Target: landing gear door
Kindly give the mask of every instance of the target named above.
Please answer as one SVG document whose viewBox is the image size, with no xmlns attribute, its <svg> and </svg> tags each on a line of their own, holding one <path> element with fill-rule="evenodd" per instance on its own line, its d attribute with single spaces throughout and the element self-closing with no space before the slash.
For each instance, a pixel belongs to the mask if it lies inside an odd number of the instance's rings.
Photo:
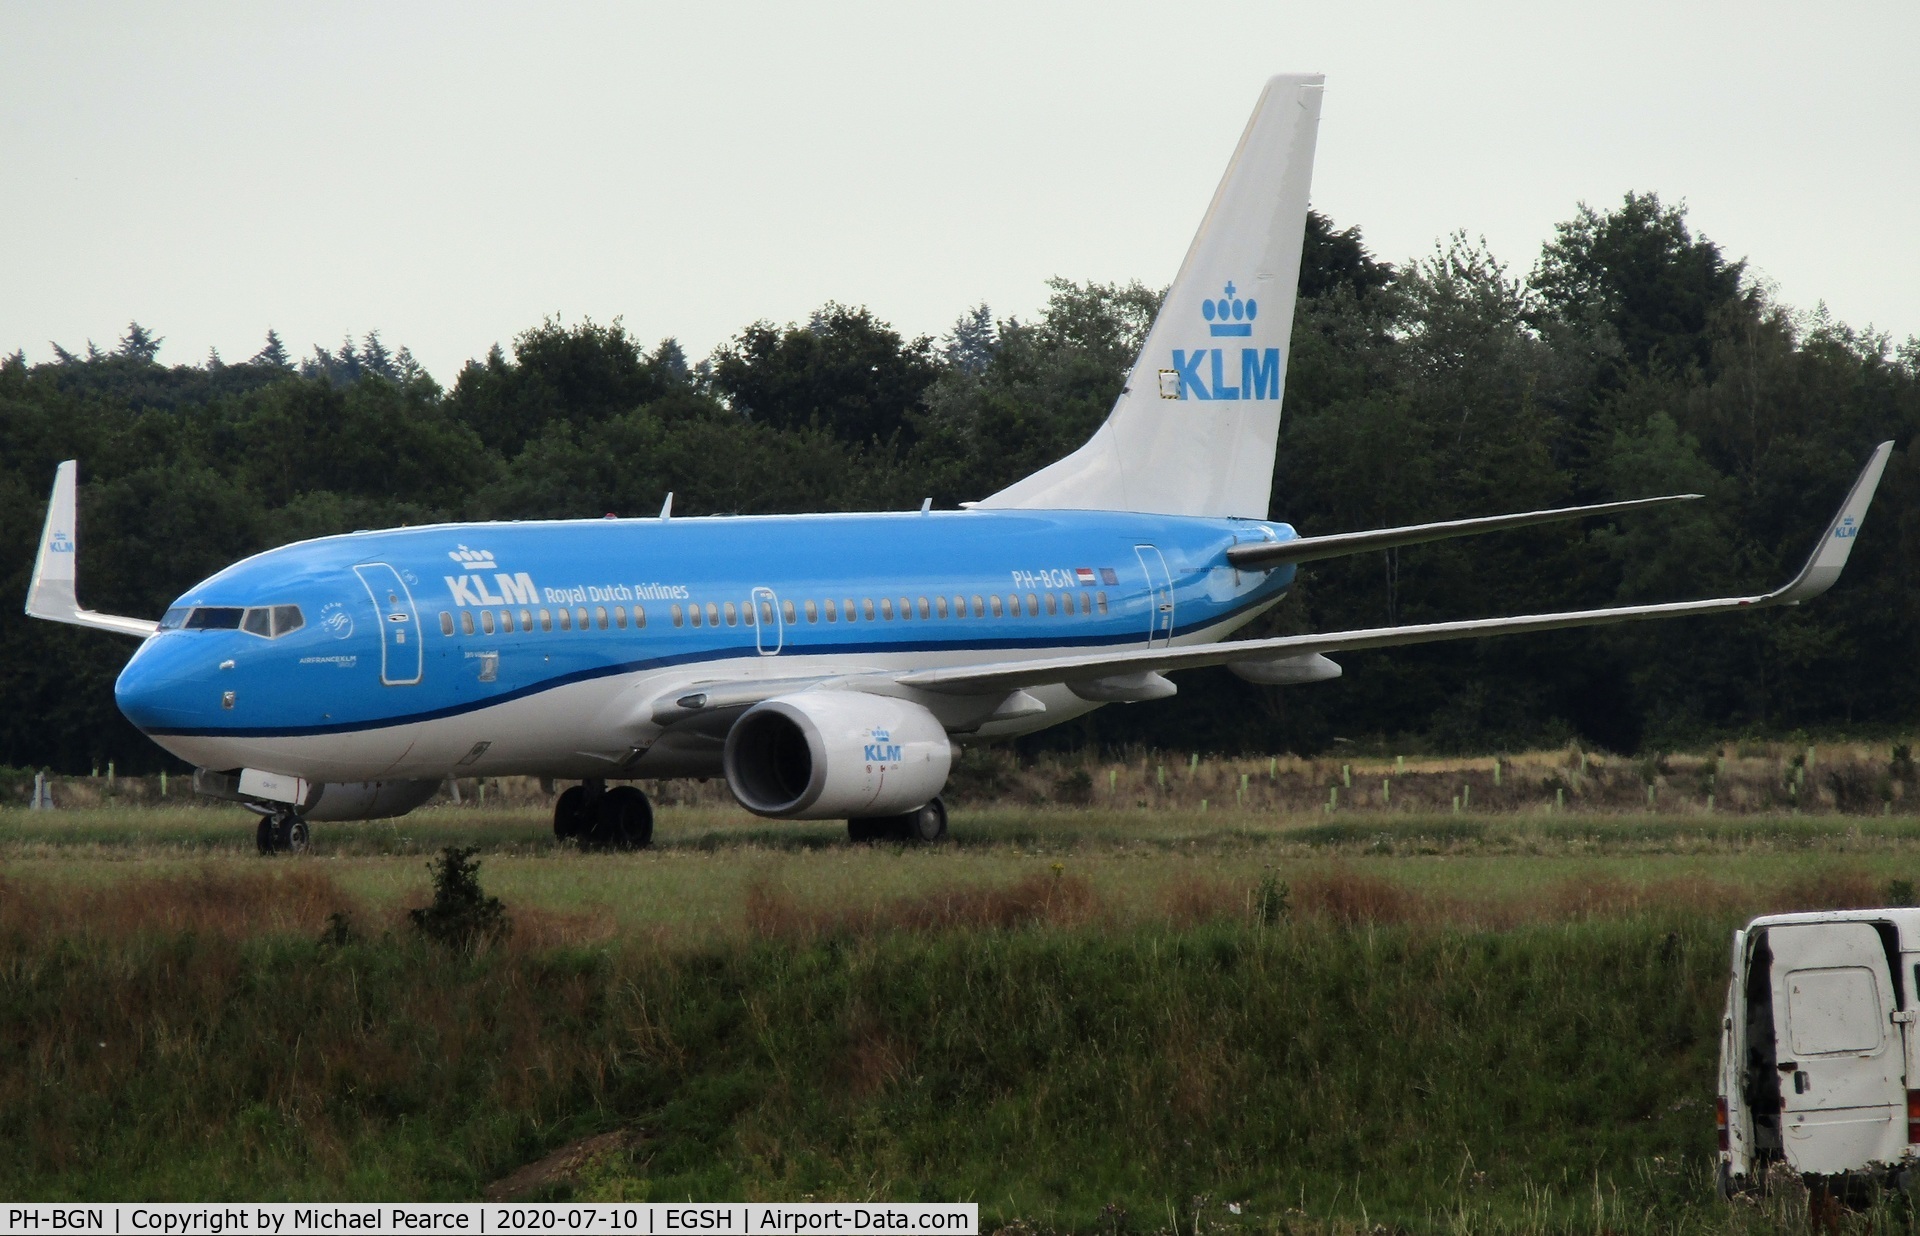
<svg viewBox="0 0 1920 1236">
<path fill-rule="evenodd" d="M 1149 614 L 1148 647 L 1161 647 L 1169 644 L 1174 626 L 1174 591 L 1170 573 L 1162 553 L 1153 544 L 1138 544 L 1136 554 L 1143 568 L 1148 586 Z"/>
<path fill-rule="evenodd" d="M 381 682 L 390 686 L 418 684 L 422 679 L 423 641 L 413 600 L 405 583 L 393 567 L 383 562 L 355 565 L 354 570 L 367 590 L 381 623 Z"/>
<path fill-rule="evenodd" d="M 1906 1148 L 1904 1055 L 1892 1014 L 1897 1008 L 1885 946 L 1875 923 L 1832 922 L 1772 926 L 1768 932 L 1772 956 L 1770 974 L 1777 1068 L 1780 1080 L 1782 1145 L 1787 1164 L 1802 1173 L 1834 1173 L 1899 1159 Z"/>
</svg>

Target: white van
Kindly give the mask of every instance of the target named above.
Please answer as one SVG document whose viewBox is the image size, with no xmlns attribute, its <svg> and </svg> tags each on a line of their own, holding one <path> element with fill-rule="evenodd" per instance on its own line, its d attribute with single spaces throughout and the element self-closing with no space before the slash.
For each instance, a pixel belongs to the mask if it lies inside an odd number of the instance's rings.
<svg viewBox="0 0 1920 1236">
<path fill-rule="evenodd" d="M 1732 973 L 1723 1020 L 1718 1111 L 1722 1193 L 1757 1187 L 1775 1161 L 1803 1176 L 1826 1177 L 1858 1173 L 1902 1185 L 1920 1146 L 1920 1040 L 1914 1024 L 1920 989 L 1920 909 L 1881 909 L 1769 915 L 1755 919 L 1733 937 Z"/>
</svg>

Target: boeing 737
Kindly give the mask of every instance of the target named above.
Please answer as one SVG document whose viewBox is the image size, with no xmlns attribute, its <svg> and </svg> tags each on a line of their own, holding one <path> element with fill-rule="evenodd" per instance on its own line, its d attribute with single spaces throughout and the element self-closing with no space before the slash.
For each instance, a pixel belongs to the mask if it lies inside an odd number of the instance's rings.
<svg viewBox="0 0 1920 1236">
<path fill-rule="evenodd" d="M 1104 705 L 1173 696 L 1172 672 L 1222 664 L 1256 684 L 1304 684 L 1340 676 L 1328 653 L 1797 604 L 1823 593 L 1839 575 L 1892 448 L 1879 445 L 1799 575 L 1762 595 L 1225 641 L 1287 594 L 1299 563 L 1553 521 L 1615 515 L 1697 496 L 1681 495 L 1313 537 L 1269 519 L 1269 500 L 1323 84 L 1319 76 L 1279 76 L 1268 83 L 1108 420 L 1073 454 L 962 510 L 712 518 L 658 518 L 446 524 L 320 537 L 254 555 L 189 588 L 158 621 L 90 612 L 77 601 L 75 463 L 59 465 L 26 608 L 31 616 L 111 631 L 142 641 L 116 682 L 116 704 L 135 726 L 196 769 L 195 789 L 253 809 L 261 852 L 305 848 L 312 822 L 390 817 L 413 810 L 451 778 L 526 775 L 574 782 L 555 801 L 554 833 L 595 848 L 647 846 L 653 810 L 634 779 L 722 777 L 745 809 L 775 819 L 847 819 L 850 837 L 938 840 L 948 828 L 941 796 L 959 744 L 1033 733 Z"/>
</svg>

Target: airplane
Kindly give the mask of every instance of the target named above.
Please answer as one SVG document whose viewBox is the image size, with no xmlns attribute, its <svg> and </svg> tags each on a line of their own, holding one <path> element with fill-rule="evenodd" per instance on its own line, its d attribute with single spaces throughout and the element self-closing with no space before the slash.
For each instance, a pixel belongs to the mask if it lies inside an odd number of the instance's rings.
<svg viewBox="0 0 1920 1236">
<path fill-rule="evenodd" d="M 1799 575 L 1767 594 L 1231 641 L 1226 638 L 1283 599 L 1303 562 L 1558 521 L 1623 514 L 1699 496 L 1676 495 L 1310 537 L 1267 516 L 1323 83 L 1321 75 L 1282 75 L 1269 80 L 1111 415 L 1083 447 L 1034 474 L 959 510 L 676 519 L 668 499 L 656 518 L 456 523 L 319 537 L 251 556 L 192 586 L 157 621 L 95 613 L 77 603 L 76 463 L 59 465 L 25 609 L 30 615 L 140 638 L 114 689 L 122 713 L 163 748 L 195 766 L 195 790 L 251 808 L 262 853 L 306 849 L 310 823 L 393 817 L 424 803 L 450 778 L 523 775 L 574 782 L 554 802 L 554 834 L 596 850 L 646 847 L 653 836 L 652 806 L 633 780 L 720 776 L 747 811 L 778 820 L 845 819 L 852 840 L 938 841 L 948 830 L 942 793 L 960 745 L 1032 733 L 1105 705 L 1171 697 L 1174 671 L 1220 664 L 1256 684 L 1306 684 L 1342 674 L 1328 653 L 1801 604 L 1838 579 L 1893 446 L 1877 446 Z"/>
</svg>

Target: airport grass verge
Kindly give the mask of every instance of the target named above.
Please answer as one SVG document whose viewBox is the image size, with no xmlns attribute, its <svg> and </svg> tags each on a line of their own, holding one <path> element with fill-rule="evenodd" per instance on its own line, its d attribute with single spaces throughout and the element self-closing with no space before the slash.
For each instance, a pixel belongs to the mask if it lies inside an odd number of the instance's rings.
<svg viewBox="0 0 1920 1236">
<path fill-rule="evenodd" d="M 1092 883 L 1061 868 L 998 884 L 933 888 L 851 909 L 756 882 L 738 902 L 739 937 L 689 944 L 629 935 L 584 944 L 564 914 L 510 906 L 515 928 L 497 941 L 449 949 L 411 930 L 402 912 L 370 909 L 311 864 L 251 873 L 206 873 L 84 888 L 0 880 L 0 1142 L 0 1191 L 13 1198 L 473 1198 L 520 1166 L 586 1136 L 621 1132 L 620 1147 L 583 1174 L 535 1189 L 549 1197 L 977 1200 L 985 1223 L 1080 1231 L 1317 1230 L 1320 1223 L 1462 1230 L 1723 1229 L 1730 1220 L 1705 1183 L 1712 1146 L 1712 1084 L 1731 904 L 1694 884 L 1557 892 L 1490 912 L 1354 869 L 1264 886 L 1194 878 L 1169 887 L 1159 916 L 1115 918 Z M 1841 872 L 1775 891 L 1773 903 L 1873 901 L 1873 882 Z"/>
</svg>

